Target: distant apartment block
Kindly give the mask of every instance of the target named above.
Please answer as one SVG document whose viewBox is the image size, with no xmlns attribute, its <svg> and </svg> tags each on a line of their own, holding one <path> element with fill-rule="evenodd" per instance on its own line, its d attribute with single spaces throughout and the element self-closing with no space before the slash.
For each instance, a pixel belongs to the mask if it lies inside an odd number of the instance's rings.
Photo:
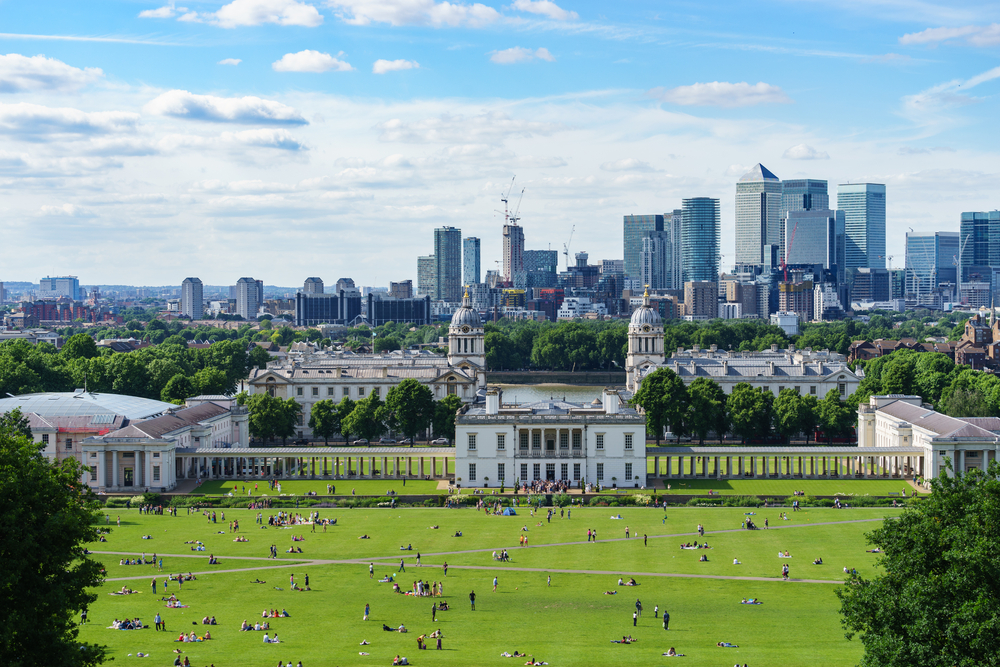
<svg viewBox="0 0 1000 667">
<path fill-rule="evenodd" d="M 203 282 L 198 278 L 194 277 L 189 277 L 184 279 L 181 286 L 181 292 L 180 313 L 195 320 L 203 318 L 204 311 Z"/>
</svg>

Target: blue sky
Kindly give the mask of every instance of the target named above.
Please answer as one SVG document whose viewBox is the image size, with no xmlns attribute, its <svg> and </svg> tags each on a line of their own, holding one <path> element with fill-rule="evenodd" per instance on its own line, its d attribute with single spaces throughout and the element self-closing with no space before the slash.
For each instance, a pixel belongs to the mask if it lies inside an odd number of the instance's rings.
<svg viewBox="0 0 1000 667">
<path fill-rule="evenodd" d="M 957 230 L 960 211 L 998 208 L 998 94 L 1000 90 L 1000 4 L 893 0 L 605 3 L 537 0 L 471 3 L 424 0 L 236 0 L 232 2 L 0 2 L 0 212 L 5 250 L 0 280 L 33 280 L 50 273 L 78 275 L 83 283 L 177 284 L 191 274 L 210 284 L 231 284 L 244 274 L 292 287 L 311 275 L 380 285 L 416 276 L 416 256 L 432 252 L 432 229 L 450 224 L 482 239 L 484 271 L 501 257 L 500 193 L 516 173 L 527 247 L 561 249 L 575 225 L 571 251 L 587 250 L 593 260 L 622 257 L 621 216 L 673 210 L 683 197 L 710 196 L 722 199 L 723 266 L 732 263 L 735 181 L 758 161 L 782 178 L 805 176 L 837 182 L 876 181 L 887 185 L 887 246 L 900 267 L 906 230 Z"/>
</svg>

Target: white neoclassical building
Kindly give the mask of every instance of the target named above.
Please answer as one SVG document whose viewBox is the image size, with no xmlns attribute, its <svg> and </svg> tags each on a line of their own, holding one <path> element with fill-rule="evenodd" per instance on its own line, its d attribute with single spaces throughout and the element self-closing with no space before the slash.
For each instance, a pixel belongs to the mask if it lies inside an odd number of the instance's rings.
<svg viewBox="0 0 1000 667">
<path fill-rule="evenodd" d="M 486 403 L 462 407 L 456 420 L 455 465 L 456 481 L 466 487 L 500 486 L 501 481 L 509 487 L 516 482 L 553 481 L 600 483 L 606 486 L 632 487 L 646 484 L 645 417 L 623 402 L 617 392 L 605 389 L 603 400 L 588 404 L 548 401 L 525 404 L 503 404 L 501 390 L 489 388 L 486 395 Z"/>
<path fill-rule="evenodd" d="M 858 406 L 858 447 L 878 450 L 882 467 L 910 476 L 920 476 L 928 479 L 938 477 L 944 469 L 944 458 L 950 459 L 954 470 L 963 472 L 976 468 L 985 469 L 990 462 L 1000 457 L 1000 418 L 950 417 L 925 406 L 920 396 L 899 395 L 871 396 L 868 403 Z M 898 454 L 900 450 L 915 450 L 918 454 Z"/>
</svg>

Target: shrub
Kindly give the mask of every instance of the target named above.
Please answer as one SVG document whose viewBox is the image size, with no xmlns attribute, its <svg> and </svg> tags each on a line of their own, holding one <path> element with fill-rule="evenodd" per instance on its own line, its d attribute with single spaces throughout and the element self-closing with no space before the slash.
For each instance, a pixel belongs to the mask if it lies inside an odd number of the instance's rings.
<svg viewBox="0 0 1000 667">
<path fill-rule="evenodd" d="M 160 494 L 153 492 L 146 492 L 142 494 L 142 504 L 155 505 L 160 504 Z"/>
<path fill-rule="evenodd" d="M 129 498 L 119 497 L 109 497 L 105 503 L 105 507 L 110 508 L 122 508 L 126 507 L 127 503 L 129 502 Z"/>
<path fill-rule="evenodd" d="M 570 504 L 571 500 L 569 494 L 560 494 L 553 497 L 553 501 L 555 505 L 560 507 L 564 507 Z"/>
<path fill-rule="evenodd" d="M 756 496 L 727 496 L 723 498 L 723 506 L 730 507 L 757 507 L 762 503 Z"/>
</svg>

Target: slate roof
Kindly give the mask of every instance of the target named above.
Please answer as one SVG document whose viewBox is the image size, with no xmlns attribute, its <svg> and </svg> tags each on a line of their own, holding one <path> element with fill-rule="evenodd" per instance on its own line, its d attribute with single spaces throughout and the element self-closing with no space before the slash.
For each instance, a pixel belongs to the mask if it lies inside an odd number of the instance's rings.
<svg viewBox="0 0 1000 667">
<path fill-rule="evenodd" d="M 968 438 L 994 441 L 998 435 L 969 421 L 948 416 L 930 409 L 902 401 L 895 401 L 882 407 L 879 411 L 933 433 L 938 437 L 947 438 Z"/>
</svg>

